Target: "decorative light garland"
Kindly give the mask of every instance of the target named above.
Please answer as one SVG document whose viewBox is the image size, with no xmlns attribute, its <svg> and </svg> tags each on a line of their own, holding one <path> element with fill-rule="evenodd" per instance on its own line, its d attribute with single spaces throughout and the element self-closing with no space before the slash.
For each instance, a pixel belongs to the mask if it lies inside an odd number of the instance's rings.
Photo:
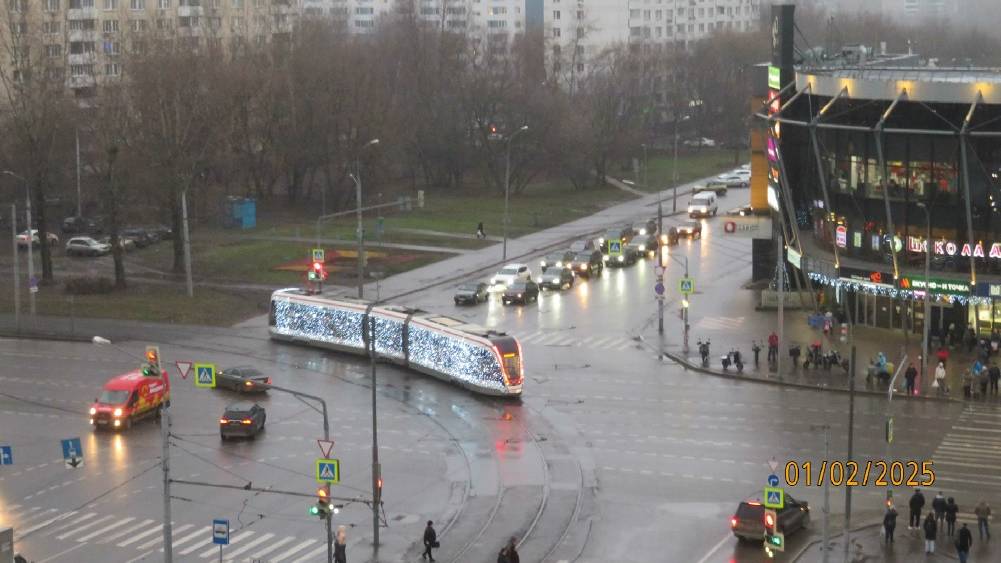
<svg viewBox="0 0 1001 563">
<path fill-rule="evenodd" d="M 832 277 L 810 271 L 807 276 L 812 280 L 821 284 L 840 289 L 844 291 L 859 292 L 896 299 L 924 300 L 925 292 L 916 292 L 912 290 L 906 290 L 865 282 L 836 277 Z M 992 298 L 980 296 L 970 296 L 950 294 L 932 294 L 952 304 L 958 303 L 962 305 L 972 304 L 979 305 L 992 304 Z"/>
</svg>

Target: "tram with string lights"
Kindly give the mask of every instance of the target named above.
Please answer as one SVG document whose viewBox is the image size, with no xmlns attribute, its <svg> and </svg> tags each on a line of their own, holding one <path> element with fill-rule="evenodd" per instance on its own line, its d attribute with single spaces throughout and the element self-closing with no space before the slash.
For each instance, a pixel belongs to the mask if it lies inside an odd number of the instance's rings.
<svg viewBox="0 0 1001 563">
<path fill-rule="evenodd" d="M 272 339 L 303 344 L 358 355 L 375 354 L 377 358 L 424 373 L 481 394 L 516 397 L 521 396 L 524 379 L 523 357 L 520 343 L 512 336 L 447 316 L 396 305 L 376 305 L 369 301 L 347 298 L 332 298 L 313 294 L 301 289 L 282 289 L 272 293 L 269 316 L 269 332 Z"/>
</svg>

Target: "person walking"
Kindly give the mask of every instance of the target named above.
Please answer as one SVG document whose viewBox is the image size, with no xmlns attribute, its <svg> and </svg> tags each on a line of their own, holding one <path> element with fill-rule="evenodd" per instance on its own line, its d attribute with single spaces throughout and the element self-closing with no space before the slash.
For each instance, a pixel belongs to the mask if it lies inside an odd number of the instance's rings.
<svg viewBox="0 0 1001 563">
<path fill-rule="evenodd" d="M 516 538 L 511 537 L 506 545 L 499 551 L 497 562 L 500 563 L 520 563 L 520 558 L 516 549 Z"/>
<path fill-rule="evenodd" d="M 439 544 L 438 543 L 435 529 L 433 527 L 433 521 L 429 520 L 426 526 L 423 537 L 423 542 L 425 549 L 422 555 L 422 559 L 428 559 L 432 562 L 435 561 L 432 554 L 432 548 L 437 548 Z"/>
<path fill-rule="evenodd" d="M 910 363 L 905 373 L 906 391 L 908 396 L 915 395 L 915 381 L 918 374 L 917 370 L 912 362 Z"/>
<path fill-rule="evenodd" d="M 333 558 L 335 563 L 347 563 L 346 554 L 346 527 L 343 525 L 339 525 L 337 529 L 335 538 Z"/>
<path fill-rule="evenodd" d="M 925 550 L 926 554 L 932 554 L 935 550 L 935 543 L 937 532 L 937 525 L 933 513 L 930 511 L 924 521 L 923 526 L 925 541 Z"/>
<path fill-rule="evenodd" d="M 987 396 L 987 392 L 989 381 L 989 369 L 985 364 L 981 369 L 979 375 L 978 380 L 980 391 L 980 397 L 986 400 Z"/>
<path fill-rule="evenodd" d="M 918 529 L 921 525 L 921 511 L 925 503 L 925 499 L 919 488 L 916 488 L 914 493 L 909 501 L 909 507 L 910 511 L 909 520 L 909 530 Z"/>
<path fill-rule="evenodd" d="M 979 534 L 981 540 L 990 540 L 989 520 L 991 519 L 991 510 L 988 504 L 985 500 L 982 500 L 976 507 L 974 512 L 977 518 Z"/>
<path fill-rule="evenodd" d="M 778 335 L 773 331 L 768 338 L 768 353 L 767 360 L 769 363 L 776 362 L 777 360 L 779 342 Z"/>
<path fill-rule="evenodd" d="M 960 563 L 966 563 L 970 550 L 972 547 L 972 534 L 968 528 L 966 523 L 963 523 L 958 535 L 955 545 L 956 546 L 958 558 Z"/>
<path fill-rule="evenodd" d="M 964 371 L 962 378 L 962 382 L 964 397 L 968 399 L 972 398 L 973 380 L 973 376 L 970 370 L 968 369 Z"/>
<path fill-rule="evenodd" d="M 931 506 L 935 516 L 935 518 L 939 528 L 943 527 L 947 502 L 942 491 L 940 491 L 933 499 Z"/>
<path fill-rule="evenodd" d="M 946 373 L 944 363 L 940 362 L 935 370 L 934 377 L 934 382 L 933 386 L 937 388 L 937 390 L 940 395 L 949 392 L 945 381 Z"/>
<path fill-rule="evenodd" d="M 988 370 L 990 391 L 993 395 L 997 396 L 999 387 L 999 380 L 1001 380 L 1001 369 L 993 362 Z"/>
<path fill-rule="evenodd" d="M 476 233 L 477 239 L 484 239 L 486 235 L 485 234 L 484 226 L 483 222 L 478 222 Z"/>
<path fill-rule="evenodd" d="M 894 532 L 896 524 L 896 519 L 898 514 L 892 504 L 888 506 L 888 507 L 884 517 L 883 523 L 885 535 L 885 543 L 888 544 L 894 543 Z"/>
<path fill-rule="evenodd" d="M 954 535 L 955 529 L 955 525 L 959 508 L 953 497 L 949 497 L 946 504 L 945 517 L 947 528 L 947 534 L 950 538 Z"/>
</svg>

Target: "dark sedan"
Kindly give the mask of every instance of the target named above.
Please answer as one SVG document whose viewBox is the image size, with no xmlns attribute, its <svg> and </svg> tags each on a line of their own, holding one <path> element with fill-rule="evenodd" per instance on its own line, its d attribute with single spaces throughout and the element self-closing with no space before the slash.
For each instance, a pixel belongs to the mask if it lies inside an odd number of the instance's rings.
<svg viewBox="0 0 1001 563">
<path fill-rule="evenodd" d="M 539 290 L 539 286 L 535 283 L 531 281 L 519 281 L 508 286 L 502 294 L 502 304 L 506 305 L 513 304 L 526 304 L 538 300 Z"/>
<path fill-rule="evenodd" d="M 702 230 L 702 226 L 700 222 L 696 221 L 688 221 L 678 226 L 678 233 L 679 237 L 683 237 L 695 239 L 701 238 Z"/>
<path fill-rule="evenodd" d="M 265 428 L 266 418 L 266 412 L 264 408 L 255 403 L 242 402 L 228 405 L 219 421 L 221 439 L 225 440 L 235 437 L 245 437 L 253 439 Z"/>
<path fill-rule="evenodd" d="M 602 255 L 600 251 L 594 250 L 577 253 L 571 262 L 570 266 L 577 275 L 586 278 L 598 277 L 602 273 L 604 266 Z"/>
<path fill-rule="evenodd" d="M 616 256 L 607 256 L 607 263 L 608 267 L 621 267 L 633 265 L 638 261 L 641 256 L 638 245 L 632 244 L 627 244 L 622 249 L 620 253 Z"/>
<path fill-rule="evenodd" d="M 134 240 L 137 247 L 140 248 L 144 248 L 156 242 L 156 240 L 146 229 L 135 227 L 124 228 L 120 233 L 120 236 L 126 237 Z"/>
<path fill-rule="evenodd" d="M 540 266 L 543 272 L 547 271 L 548 268 L 561 268 L 568 265 L 573 260 L 574 252 L 569 250 L 568 250 L 547 254 L 540 262 Z"/>
<path fill-rule="evenodd" d="M 542 289 L 553 289 L 557 290 L 568 289 L 574 286 L 575 279 L 573 271 L 568 267 L 564 267 L 558 268 L 554 267 L 550 267 L 540 276 L 538 285 Z"/>
<path fill-rule="evenodd" d="M 456 305 L 475 305 L 484 302 L 488 300 L 488 284 L 481 282 L 469 282 L 461 284 L 456 288 L 453 299 Z"/>
<path fill-rule="evenodd" d="M 255 368 L 249 367 L 232 367 L 219 371 L 216 376 L 216 388 L 230 389 L 239 392 L 267 392 L 266 386 L 271 384 L 271 378 L 265 375 Z"/>
</svg>

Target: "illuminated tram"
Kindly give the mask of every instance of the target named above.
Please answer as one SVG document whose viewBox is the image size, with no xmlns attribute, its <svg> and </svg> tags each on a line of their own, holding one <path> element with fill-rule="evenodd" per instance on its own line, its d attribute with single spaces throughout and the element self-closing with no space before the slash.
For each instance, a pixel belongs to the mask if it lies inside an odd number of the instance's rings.
<svg viewBox="0 0 1001 563">
<path fill-rule="evenodd" d="M 368 354 L 370 334 L 374 331 L 375 352 L 380 358 L 462 386 L 479 393 L 502 396 L 520 396 L 524 379 L 521 346 L 514 337 L 453 318 L 401 306 L 375 306 L 369 301 L 346 298 L 333 299 L 310 294 L 300 289 L 282 289 L 272 293 L 269 317 L 269 331 L 272 339 L 296 342 L 361 355 Z"/>
</svg>

